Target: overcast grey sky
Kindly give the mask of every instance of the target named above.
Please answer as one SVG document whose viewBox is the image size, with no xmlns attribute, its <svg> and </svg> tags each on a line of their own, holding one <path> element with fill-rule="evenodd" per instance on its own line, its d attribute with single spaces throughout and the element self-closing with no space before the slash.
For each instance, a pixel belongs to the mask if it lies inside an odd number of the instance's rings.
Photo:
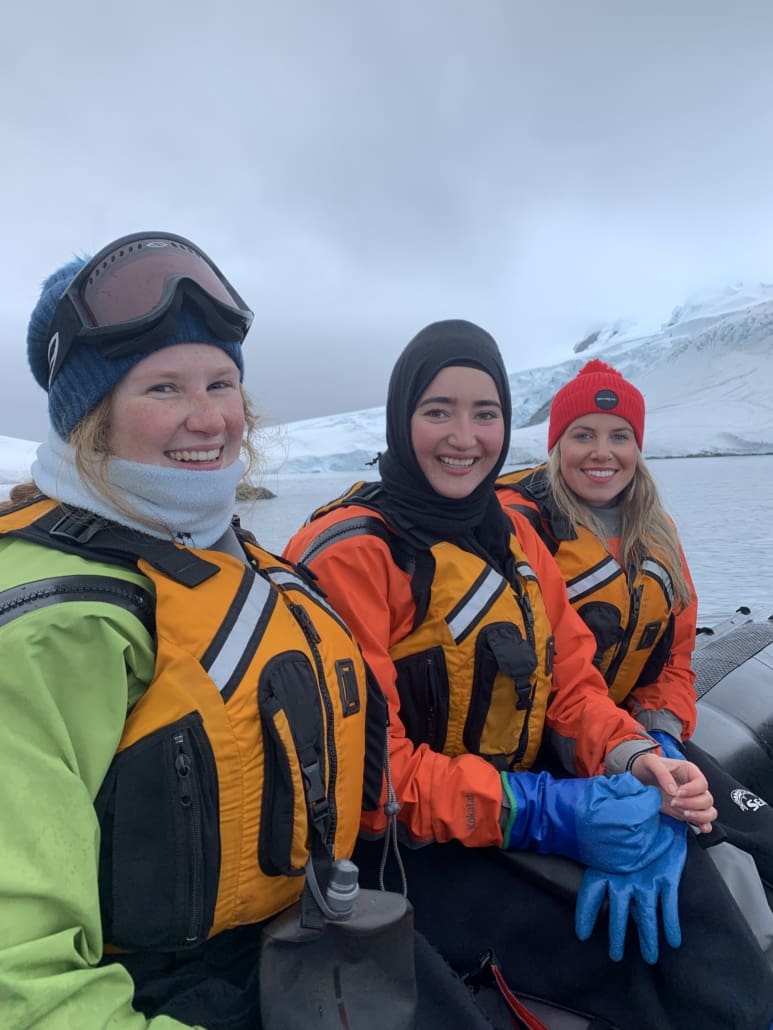
<svg viewBox="0 0 773 1030">
<path fill-rule="evenodd" d="M 406 341 L 429 320 L 450 317 L 472 318 L 496 335 L 511 371 L 562 360 L 589 330 L 626 316 L 662 320 L 693 290 L 738 279 L 773 280 L 773 5 L 767 0 L 391 0 L 377 4 L 362 0 L 135 0 L 131 3 L 21 0 L 5 6 L 0 51 L 0 210 L 2 214 L 0 329 L 4 366 L 0 384 L 0 434 L 40 440 L 46 431 L 45 398 L 26 368 L 25 327 L 42 279 L 75 253 L 93 252 L 123 233 L 163 228 L 191 238 L 207 250 L 256 311 L 247 344 L 247 384 L 259 410 L 289 420 L 383 404 L 390 367 Z"/>
</svg>

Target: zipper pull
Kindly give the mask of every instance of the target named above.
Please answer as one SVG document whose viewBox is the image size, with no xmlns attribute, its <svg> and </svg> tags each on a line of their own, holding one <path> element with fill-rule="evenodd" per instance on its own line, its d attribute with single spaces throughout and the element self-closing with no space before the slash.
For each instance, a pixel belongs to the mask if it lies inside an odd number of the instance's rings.
<svg viewBox="0 0 773 1030">
<path fill-rule="evenodd" d="M 545 674 L 549 676 L 552 675 L 555 655 L 555 639 L 552 634 L 547 640 L 545 652 Z"/>
<path fill-rule="evenodd" d="M 524 591 L 520 599 L 520 605 L 524 619 L 528 642 L 533 646 L 535 642 L 534 625 L 534 619 L 533 610 L 527 593 Z"/>
<path fill-rule="evenodd" d="M 304 633 L 307 638 L 311 643 L 316 644 L 321 641 L 321 637 L 314 626 L 308 613 L 304 607 L 297 604 L 293 603 L 289 606 L 292 613 L 301 626 Z"/>
<path fill-rule="evenodd" d="M 173 739 L 178 749 L 174 759 L 174 765 L 176 774 L 178 779 L 179 795 L 181 804 L 185 807 L 189 807 L 192 802 L 192 796 L 190 785 L 191 762 L 190 758 L 184 749 L 184 738 L 182 733 L 176 733 Z"/>
</svg>

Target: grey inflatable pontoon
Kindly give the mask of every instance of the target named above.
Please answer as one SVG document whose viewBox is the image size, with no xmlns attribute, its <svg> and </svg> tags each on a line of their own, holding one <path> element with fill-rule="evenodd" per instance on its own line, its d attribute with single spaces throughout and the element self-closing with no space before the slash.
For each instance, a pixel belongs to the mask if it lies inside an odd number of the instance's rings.
<svg viewBox="0 0 773 1030">
<path fill-rule="evenodd" d="M 730 618 L 711 628 L 699 629 L 693 659 L 698 699 L 696 729 L 692 739 L 748 788 L 773 805 L 773 616 L 765 618 L 755 614 L 748 608 L 742 607 Z"/>
</svg>

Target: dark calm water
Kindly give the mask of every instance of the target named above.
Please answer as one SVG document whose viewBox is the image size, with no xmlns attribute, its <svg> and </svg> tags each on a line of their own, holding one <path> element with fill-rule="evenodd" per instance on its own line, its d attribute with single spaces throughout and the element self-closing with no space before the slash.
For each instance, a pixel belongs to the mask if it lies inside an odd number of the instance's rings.
<svg viewBox="0 0 773 1030">
<path fill-rule="evenodd" d="M 666 506 L 676 521 L 699 595 L 699 622 L 709 625 L 726 617 L 743 604 L 765 617 L 773 613 L 773 456 L 736 457 L 653 460 L 649 465 L 661 490 Z M 263 483 L 277 495 L 273 500 L 259 501 L 240 510 L 244 522 L 267 549 L 280 553 L 289 536 L 315 507 L 338 495 L 359 478 L 368 479 L 372 470 L 364 468 L 360 473 L 347 472 L 265 476 Z"/>
</svg>

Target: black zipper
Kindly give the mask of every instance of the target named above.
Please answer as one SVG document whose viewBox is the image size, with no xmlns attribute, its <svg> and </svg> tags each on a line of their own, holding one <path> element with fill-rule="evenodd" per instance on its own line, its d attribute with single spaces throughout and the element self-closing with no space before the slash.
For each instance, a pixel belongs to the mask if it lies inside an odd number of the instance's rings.
<svg viewBox="0 0 773 1030">
<path fill-rule="evenodd" d="M 203 900 L 203 883 L 201 855 L 201 816 L 199 799 L 194 788 L 195 769 L 184 732 L 178 729 L 173 735 L 174 755 L 174 766 L 176 777 L 178 798 L 183 814 L 183 818 L 186 829 L 186 842 L 188 854 L 182 855 L 182 861 L 190 864 L 190 876 L 188 886 L 188 920 L 185 943 L 189 945 L 197 942 L 201 936 L 201 912 Z"/>
<path fill-rule="evenodd" d="M 630 595 L 630 612 L 625 631 L 616 651 L 615 656 L 605 674 L 605 679 L 608 686 L 612 686 L 621 665 L 628 652 L 630 644 L 637 626 L 640 612 L 641 601 L 643 586 L 631 588 Z"/>
<path fill-rule="evenodd" d="M 425 740 L 433 750 L 439 750 L 441 742 L 436 741 L 438 716 L 437 705 L 438 685 L 434 674 L 435 666 L 432 655 L 428 654 L 424 659 L 426 670 L 427 700 L 425 727 Z"/>
<path fill-rule="evenodd" d="M 329 823 L 325 842 L 330 846 L 334 843 L 337 827 L 337 809 L 335 799 L 335 792 L 337 777 L 337 754 L 335 740 L 334 709 L 327 686 L 322 659 L 317 644 L 322 640 L 306 609 L 297 603 L 291 602 L 287 606 L 300 626 L 308 643 L 314 658 L 320 694 L 326 715 L 326 748 L 329 771 L 327 798 L 329 810 Z"/>
<path fill-rule="evenodd" d="M 536 690 L 536 668 L 529 685 L 528 706 L 525 710 L 522 731 L 511 762 L 511 767 L 521 760 L 527 748 L 529 739 L 530 715 Z M 523 617 L 527 641 L 532 648 L 535 654 L 537 653 L 533 610 L 526 590 L 522 588 L 519 581 L 518 588 L 515 592 L 516 598 Z"/>
<path fill-rule="evenodd" d="M 527 593 L 523 593 L 517 592 L 516 595 L 524 620 L 528 643 L 530 644 L 536 653 L 536 649 L 534 627 L 534 617 L 532 607 Z"/>
</svg>

